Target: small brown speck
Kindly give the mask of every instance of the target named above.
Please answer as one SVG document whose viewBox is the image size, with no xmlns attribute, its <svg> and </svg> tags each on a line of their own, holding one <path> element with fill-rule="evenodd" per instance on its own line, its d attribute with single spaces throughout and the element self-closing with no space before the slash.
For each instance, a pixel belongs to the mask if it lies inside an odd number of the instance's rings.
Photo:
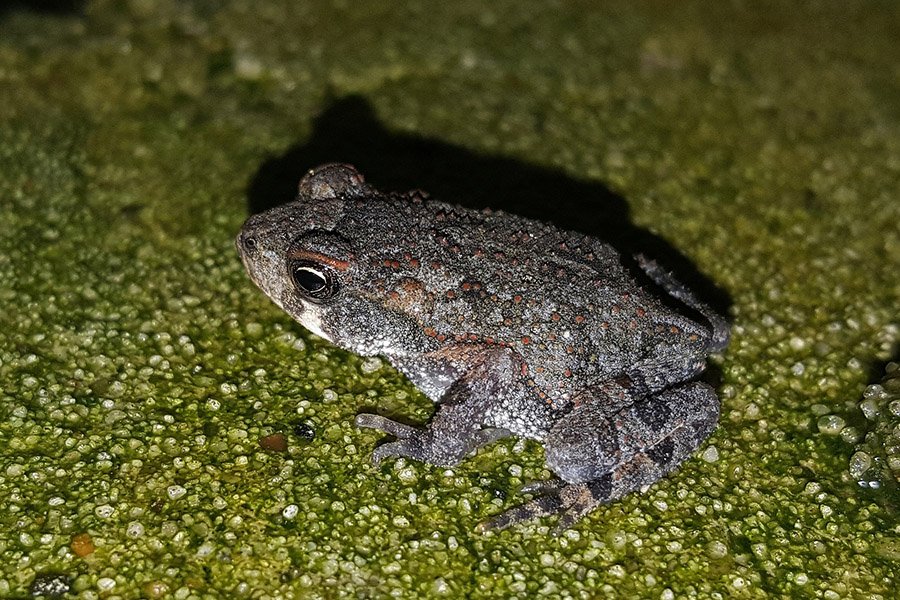
<svg viewBox="0 0 900 600">
<path fill-rule="evenodd" d="M 281 433 L 276 433 L 259 438 L 258 442 L 260 447 L 264 450 L 271 452 L 285 453 L 288 449 L 286 437 Z"/>
<path fill-rule="evenodd" d="M 70 547 L 75 554 L 79 557 L 84 557 L 90 555 L 95 551 L 95 547 L 93 543 L 92 538 L 89 533 L 79 533 L 72 537 Z"/>
</svg>

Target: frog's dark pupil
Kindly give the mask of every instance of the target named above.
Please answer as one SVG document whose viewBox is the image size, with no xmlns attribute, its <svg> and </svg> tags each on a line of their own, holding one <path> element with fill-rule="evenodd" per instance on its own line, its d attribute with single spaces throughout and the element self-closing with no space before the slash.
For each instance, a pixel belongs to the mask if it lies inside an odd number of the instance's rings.
<svg viewBox="0 0 900 600">
<path fill-rule="evenodd" d="M 307 292 L 312 294 L 320 292 L 327 286 L 327 279 L 319 272 L 307 267 L 300 267 L 294 270 L 294 280 L 298 286 Z"/>
</svg>

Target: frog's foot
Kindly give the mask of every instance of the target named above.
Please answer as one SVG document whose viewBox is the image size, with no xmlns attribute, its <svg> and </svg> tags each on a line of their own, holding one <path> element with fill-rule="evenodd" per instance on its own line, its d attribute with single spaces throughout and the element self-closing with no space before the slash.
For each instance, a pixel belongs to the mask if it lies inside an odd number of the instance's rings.
<svg viewBox="0 0 900 600">
<path fill-rule="evenodd" d="M 395 436 L 398 440 L 380 445 L 373 451 L 372 460 L 378 466 L 385 458 L 396 457 L 404 457 L 440 466 L 455 466 L 472 450 L 510 435 L 509 431 L 501 428 L 465 429 L 450 429 L 451 435 L 447 435 L 448 429 L 443 427 L 434 428 L 434 423 L 446 423 L 449 410 L 441 410 L 429 426 L 422 429 L 394 421 L 378 415 L 365 413 L 357 415 L 356 422 L 357 427 L 380 430 Z"/>
<path fill-rule="evenodd" d="M 398 422 L 379 415 L 365 413 L 357 415 L 355 422 L 357 427 L 375 429 L 396 436 L 396 441 L 383 444 L 374 450 L 372 456 L 372 462 L 378 466 L 385 458 L 394 457 L 405 457 L 428 462 L 428 456 L 423 447 L 422 438 L 426 434 L 425 430 Z"/>
<path fill-rule="evenodd" d="M 514 508 L 481 525 L 481 531 L 500 529 L 533 518 L 560 513 L 556 534 L 570 527 L 597 506 L 616 500 L 633 491 L 644 488 L 659 480 L 685 460 L 713 430 L 718 414 L 718 401 L 712 389 L 703 383 L 693 382 L 657 395 L 640 399 L 610 415 L 604 413 L 607 403 L 589 401 L 556 423 L 544 440 L 547 465 L 568 483 L 533 485 L 524 490 L 531 492 L 538 491 L 544 494 L 519 507 Z"/>
<path fill-rule="evenodd" d="M 522 493 L 540 493 L 543 494 L 526 503 L 508 510 L 478 525 L 478 532 L 501 530 L 522 522 L 549 515 L 560 514 L 560 519 L 553 533 L 557 536 L 573 525 L 597 506 L 611 500 L 612 476 L 608 475 L 597 480 L 585 483 L 567 484 L 560 480 L 530 484 L 522 489 Z"/>
</svg>

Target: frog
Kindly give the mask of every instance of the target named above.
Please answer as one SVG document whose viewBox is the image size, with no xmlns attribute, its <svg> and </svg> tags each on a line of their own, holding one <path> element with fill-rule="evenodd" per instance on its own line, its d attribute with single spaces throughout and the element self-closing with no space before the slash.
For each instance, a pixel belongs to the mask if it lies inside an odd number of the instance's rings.
<svg viewBox="0 0 900 600">
<path fill-rule="evenodd" d="M 393 436 L 373 450 L 372 463 L 399 458 L 452 468 L 478 449 L 509 436 L 538 442 L 553 478 L 525 485 L 523 502 L 479 523 L 478 531 L 496 531 L 534 519 L 557 515 L 556 533 L 567 530 L 598 507 L 653 485 L 690 457 L 716 428 L 721 405 L 713 387 L 699 379 L 710 355 L 726 349 L 730 323 L 656 261 L 641 254 L 626 257 L 602 239 L 490 208 L 477 210 L 440 201 L 419 190 L 389 193 L 375 188 L 352 164 L 328 163 L 309 170 L 300 180 L 296 199 L 247 218 L 235 242 L 249 277 L 269 299 L 313 334 L 359 356 L 382 356 L 435 404 L 435 412 L 424 426 L 415 426 L 375 412 L 359 412 L 354 424 Z"/>
</svg>

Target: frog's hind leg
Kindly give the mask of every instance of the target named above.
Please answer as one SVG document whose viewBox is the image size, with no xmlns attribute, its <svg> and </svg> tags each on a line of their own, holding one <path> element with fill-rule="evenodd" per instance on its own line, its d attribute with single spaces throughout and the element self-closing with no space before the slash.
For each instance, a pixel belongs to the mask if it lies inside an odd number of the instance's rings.
<svg viewBox="0 0 900 600">
<path fill-rule="evenodd" d="M 512 509 L 482 524 L 480 530 L 501 529 L 525 520 L 557 513 L 561 515 L 556 531 L 560 532 L 570 527 L 597 506 L 616 500 L 630 492 L 652 484 L 683 462 L 714 429 L 719 414 L 719 402 L 712 388 L 702 382 L 694 382 L 641 399 L 610 414 L 604 411 L 604 398 L 596 398 L 580 406 L 556 424 L 544 441 L 547 465 L 559 475 L 562 481 L 539 488 L 544 494 L 521 506 Z"/>
</svg>

